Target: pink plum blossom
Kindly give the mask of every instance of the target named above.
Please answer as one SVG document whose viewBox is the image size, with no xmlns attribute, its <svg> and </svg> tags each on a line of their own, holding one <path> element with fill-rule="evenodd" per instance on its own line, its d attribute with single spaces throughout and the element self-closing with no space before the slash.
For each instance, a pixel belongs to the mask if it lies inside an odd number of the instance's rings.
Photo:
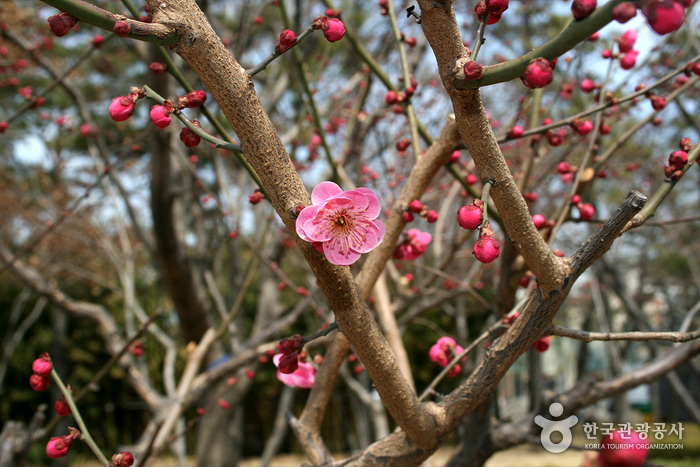
<svg viewBox="0 0 700 467">
<path fill-rule="evenodd" d="M 336 265 L 350 265 L 356 262 L 362 254 L 370 251 L 380 244 L 385 234 L 384 224 L 376 219 L 381 210 L 379 199 L 370 189 L 362 187 L 352 190 L 344 191 L 335 183 L 327 181 L 321 183 L 313 189 L 311 196 L 313 204 L 304 208 L 299 214 L 296 223 L 297 234 L 305 241 L 321 244 L 322 251 L 330 262 Z"/>
<path fill-rule="evenodd" d="M 438 339 L 436 344 L 432 346 L 429 352 L 429 358 L 443 367 L 447 367 L 456 355 L 460 354 L 464 351 L 463 347 L 458 345 L 454 339 L 445 336 Z M 453 377 L 457 376 L 461 371 L 461 367 L 459 365 L 455 365 L 448 374 L 448 376 Z M 466 355 L 462 360 L 462 361 L 466 360 Z"/>
<path fill-rule="evenodd" d="M 427 249 L 432 239 L 431 234 L 417 229 L 409 229 L 406 234 L 406 239 L 396 247 L 393 256 L 395 259 L 408 260 L 413 260 L 423 255 Z"/>
<path fill-rule="evenodd" d="M 310 363 L 299 360 L 296 370 L 291 373 L 285 374 L 278 370 L 277 377 L 281 382 L 290 387 L 309 388 L 313 386 L 315 379 L 315 367 Z M 278 367 L 283 354 L 277 354 L 273 356 L 273 363 Z"/>
</svg>

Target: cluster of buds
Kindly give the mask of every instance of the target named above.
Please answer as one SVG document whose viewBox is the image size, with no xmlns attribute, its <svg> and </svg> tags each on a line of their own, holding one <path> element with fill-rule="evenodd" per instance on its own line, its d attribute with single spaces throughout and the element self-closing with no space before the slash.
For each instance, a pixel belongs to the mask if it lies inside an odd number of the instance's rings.
<svg viewBox="0 0 700 467">
<path fill-rule="evenodd" d="M 582 202 L 580 195 L 576 194 L 571 197 L 570 204 L 576 206 L 579 212 L 579 216 L 582 221 L 590 221 L 595 213 L 595 208 L 592 204 L 588 203 Z"/>
<path fill-rule="evenodd" d="M 573 181 L 575 174 L 578 170 L 578 167 L 574 166 L 564 160 L 563 162 L 559 163 L 557 167 L 557 172 L 558 172 L 563 183 L 569 183 Z"/>
<path fill-rule="evenodd" d="M 457 344 L 455 340 L 446 336 L 438 339 L 436 344 L 432 346 L 429 352 L 429 356 L 430 360 L 436 362 L 442 367 L 447 367 L 456 356 L 464 352 L 464 348 Z M 455 377 L 461 373 L 461 368 L 459 364 L 455 364 L 448 372 L 448 376 Z M 466 360 L 466 355 L 462 360 L 462 361 Z"/>
<path fill-rule="evenodd" d="M 438 215 L 437 211 L 431 210 L 420 201 L 418 200 L 412 200 L 402 214 L 403 220 L 408 223 L 414 220 L 414 214 L 418 214 L 425 219 L 429 223 L 435 223 L 438 219 Z"/>
<path fill-rule="evenodd" d="M 45 391 L 50 385 L 50 376 L 52 369 L 52 365 L 50 357 L 48 353 L 42 353 L 32 364 L 33 375 L 30 378 L 30 386 L 37 391 Z"/>
<path fill-rule="evenodd" d="M 524 73 L 520 78 L 525 86 L 532 89 L 543 88 L 552 82 L 553 78 L 553 71 L 556 65 L 557 60 L 556 59 L 549 61 L 542 57 L 540 57 L 531 61 L 527 66 Z"/>
<path fill-rule="evenodd" d="M 474 8 L 475 13 L 479 22 L 483 20 L 484 15 L 487 15 L 486 24 L 490 25 L 496 23 L 501 20 L 502 15 L 509 5 L 509 0 L 481 0 Z"/>
<path fill-rule="evenodd" d="M 64 436 L 52 437 L 46 445 L 46 453 L 51 458 L 59 458 L 67 455 L 71 443 L 76 439 L 80 439 L 82 436 L 79 430 L 69 427 L 69 434 Z"/>
<path fill-rule="evenodd" d="M 686 151 L 682 150 L 676 150 L 669 155 L 668 164 L 664 165 L 664 174 L 668 180 L 676 181 L 681 178 L 688 161 L 688 155 Z"/>
<path fill-rule="evenodd" d="M 304 338 L 298 334 L 281 340 L 278 346 L 279 350 L 282 355 L 277 365 L 280 372 L 286 374 L 290 374 L 297 370 L 299 362 L 299 355 L 305 342 Z"/>
<path fill-rule="evenodd" d="M 49 17 L 47 21 L 50 29 L 53 34 L 58 37 L 61 37 L 65 35 L 77 24 L 78 20 L 74 17 L 66 13 L 63 12 Z"/>
</svg>

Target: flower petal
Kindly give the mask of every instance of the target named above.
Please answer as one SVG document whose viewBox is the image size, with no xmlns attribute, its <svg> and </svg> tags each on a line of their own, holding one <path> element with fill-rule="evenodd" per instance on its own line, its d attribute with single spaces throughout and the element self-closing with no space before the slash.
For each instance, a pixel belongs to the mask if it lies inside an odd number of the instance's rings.
<svg viewBox="0 0 700 467">
<path fill-rule="evenodd" d="M 381 211 L 381 204 L 378 197 L 373 191 L 365 187 L 361 187 L 354 190 L 363 194 L 367 197 L 368 201 L 367 210 L 366 214 L 370 219 L 374 219 L 378 216 Z"/>
<path fill-rule="evenodd" d="M 305 208 L 300 212 L 296 222 L 296 230 L 299 237 L 308 242 L 314 241 L 309 235 L 314 229 L 313 223 L 317 217 L 319 206 L 312 205 Z"/>
<path fill-rule="evenodd" d="M 360 245 L 353 245 L 353 249 L 359 253 L 366 253 L 372 250 L 382 242 L 385 234 L 385 227 L 383 223 L 378 220 L 367 222 L 367 223 L 358 228 L 363 238 Z"/>
<path fill-rule="evenodd" d="M 345 266 L 353 264 L 360 258 L 361 254 L 350 250 L 341 251 L 340 242 L 325 242 L 323 245 L 323 252 L 330 263 L 340 266 Z"/>
<path fill-rule="evenodd" d="M 325 181 L 316 186 L 312 191 L 311 197 L 313 205 L 317 205 L 322 203 L 328 199 L 337 195 L 343 192 L 343 191 L 338 185 L 333 182 Z"/>
</svg>

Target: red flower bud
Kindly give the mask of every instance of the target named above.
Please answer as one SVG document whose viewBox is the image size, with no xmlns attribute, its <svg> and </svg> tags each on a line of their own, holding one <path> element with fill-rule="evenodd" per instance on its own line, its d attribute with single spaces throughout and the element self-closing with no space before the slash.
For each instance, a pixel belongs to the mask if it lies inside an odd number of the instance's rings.
<svg viewBox="0 0 700 467">
<path fill-rule="evenodd" d="M 627 52 L 620 61 L 620 65 L 622 69 L 628 70 L 634 67 L 636 63 L 636 59 L 639 52 L 636 50 L 632 50 Z"/>
<path fill-rule="evenodd" d="M 578 203 L 577 206 L 581 220 L 586 221 L 591 220 L 595 212 L 595 209 L 593 205 L 589 203 Z"/>
<path fill-rule="evenodd" d="M 282 339 L 279 344 L 279 349 L 280 353 L 287 355 L 300 350 L 304 342 L 304 338 L 298 334 L 292 336 L 288 338 Z"/>
<path fill-rule="evenodd" d="M 64 417 L 70 414 L 71 412 L 70 406 L 68 404 L 64 396 L 60 396 L 62 397 L 56 401 L 54 405 L 55 412 L 56 412 L 59 416 Z"/>
<path fill-rule="evenodd" d="M 514 126 L 508 131 L 507 136 L 510 139 L 516 139 L 520 137 L 521 137 L 524 132 L 524 130 L 522 126 L 521 126 L 515 125 L 517 126 Z"/>
<path fill-rule="evenodd" d="M 186 147 L 190 148 L 195 147 L 201 142 L 201 137 L 194 132 L 188 127 L 183 127 L 180 133 L 180 139 Z"/>
<path fill-rule="evenodd" d="M 433 223 L 437 222 L 439 216 L 438 212 L 437 212 L 433 210 L 428 210 L 424 217 L 428 223 Z"/>
<path fill-rule="evenodd" d="M 44 376 L 37 374 L 33 374 L 30 378 L 30 385 L 34 391 L 43 391 L 47 389 L 50 385 L 50 379 L 48 376 Z"/>
<path fill-rule="evenodd" d="M 532 89 L 545 87 L 553 81 L 553 70 L 555 66 L 555 61 L 551 62 L 541 57 L 531 61 L 526 68 L 524 74 L 520 78 L 525 86 Z"/>
<path fill-rule="evenodd" d="M 74 17 L 66 13 L 61 13 L 56 15 L 50 16 L 47 21 L 49 25 L 50 29 L 55 36 L 61 37 L 67 34 L 71 28 L 73 28 L 77 23 L 77 19 Z"/>
<path fill-rule="evenodd" d="M 195 90 L 190 92 L 185 96 L 182 97 L 178 102 L 183 104 L 186 108 L 194 108 L 198 107 L 202 105 L 206 102 L 207 98 L 207 93 L 203 90 Z"/>
<path fill-rule="evenodd" d="M 581 82 L 580 87 L 583 92 L 588 93 L 592 92 L 596 87 L 594 81 L 590 79 L 585 79 Z"/>
<path fill-rule="evenodd" d="M 131 31 L 131 29 L 130 25 L 127 21 L 123 20 L 120 20 L 116 21 L 113 27 L 113 32 L 119 36 L 120 37 L 126 37 Z"/>
<path fill-rule="evenodd" d="M 280 372 L 286 374 L 290 374 L 297 370 L 298 366 L 298 362 L 299 356 L 297 352 L 292 352 L 292 353 L 284 355 L 280 358 L 278 368 Z"/>
<path fill-rule="evenodd" d="M 483 66 L 475 61 L 468 61 L 464 66 L 465 79 L 470 80 L 476 80 L 481 79 L 483 72 Z"/>
<path fill-rule="evenodd" d="M 625 23 L 631 19 L 636 15 L 636 6 L 631 2 L 624 2 L 617 5 L 613 8 L 613 18 L 620 23 Z"/>
<path fill-rule="evenodd" d="M 550 346 L 550 342 L 551 336 L 546 336 L 548 337 L 543 337 L 537 340 L 533 345 L 533 350 L 537 351 L 538 352 L 545 352 Z"/>
<path fill-rule="evenodd" d="M 671 153 L 669 157 L 668 162 L 670 166 L 678 170 L 683 169 L 687 163 L 688 159 L 688 154 L 684 151 L 679 150 Z"/>
<path fill-rule="evenodd" d="M 149 64 L 149 69 L 152 73 L 156 74 L 160 74 L 164 73 L 167 69 L 167 67 L 164 63 L 158 62 L 153 62 Z"/>
<path fill-rule="evenodd" d="M 255 205 L 261 202 L 265 197 L 264 193 L 263 193 L 258 189 L 255 190 L 249 197 L 249 203 Z"/>
<path fill-rule="evenodd" d="M 274 53 L 278 55 L 283 53 L 292 47 L 297 41 L 297 37 L 295 33 L 291 30 L 285 28 L 279 36 L 276 43 Z"/>
<path fill-rule="evenodd" d="M 597 5 L 597 0 L 574 0 L 571 8 L 573 16 L 576 20 L 580 20 L 585 18 L 591 14 L 595 9 Z"/>
<path fill-rule="evenodd" d="M 652 95 L 650 99 L 653 109 L 659 111 L 664 109 L 667 103 L 665 97 L 656 95 Z"/>
<path fill-rule="evenodd" d="M 630 52 L 633 48 L 636 42 L 638 35 L 636 31 L 632 29 L 628 29 L 628 30 L 624 32 L 618 41 L 618 46 L 621 53 L 625 53 Z"/>
</svg>

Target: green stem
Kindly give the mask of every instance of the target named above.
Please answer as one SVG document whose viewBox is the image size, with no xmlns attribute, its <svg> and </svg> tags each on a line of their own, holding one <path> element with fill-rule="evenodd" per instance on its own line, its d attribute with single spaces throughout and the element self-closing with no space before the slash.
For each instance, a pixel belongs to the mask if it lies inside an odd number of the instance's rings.
<svg viewBox="0 0 700 467">
<path fill-rule="evenodd" d="M 482 78 L 478 80 L 454 79 L 455 88 L 464 89 L 473 89 L 502 82 L 506 82 L 522 76 L 528 64 L 534 59 L 541 57 L 550 60 L 560 57 L 578 44 L 609 23 L 613 20 L 612 13 L 613 8 L 625 0 L 612 0 L 597 8 L 590 16 L 578 21 L 572 21 L 555 37 L 543 45 L 513 60 L 490 66 L 484 67 Z"/>
<path fill-rule="evenodd" d="M 283 52 L 279 53 L 274 52 L 271 54 L 259 64 L 254 67 L 247 70 L 248 75 L 252 77 L 262 71 L 266 69 L 269 64 L 276 59 L 292 48 L 297 46 L 303 39 L 314 31 L 313 27 L 310 26 L 298 36 L 296 42 Z"/>
<path fill-rule="evenodd" d="M 87 427 L 83 420 L 77 407 L 72 397 L 71 391 L 65 386 L 56 371 L 52 367 L 51 376 L 56 383 L 69 406 L 74 417 L 81 431 L 82 438 L 93 452 L 101 463 L 106 467 L 109 467 L 109 462 L 97 445 L 91 436 Z"/>
<path fill-rule="evenodd" d="M 474 48 L 471 55 L 471 60 L 476 61 L 478 56 L 478 54 L 482 45 L 485 41 L 484 36 L 486 27 L 486 23 L 489 15 L 484 13 L 480 22 L 479 27 L 477 33 L 477 39 L 475 43 Z"/>
</svg>

